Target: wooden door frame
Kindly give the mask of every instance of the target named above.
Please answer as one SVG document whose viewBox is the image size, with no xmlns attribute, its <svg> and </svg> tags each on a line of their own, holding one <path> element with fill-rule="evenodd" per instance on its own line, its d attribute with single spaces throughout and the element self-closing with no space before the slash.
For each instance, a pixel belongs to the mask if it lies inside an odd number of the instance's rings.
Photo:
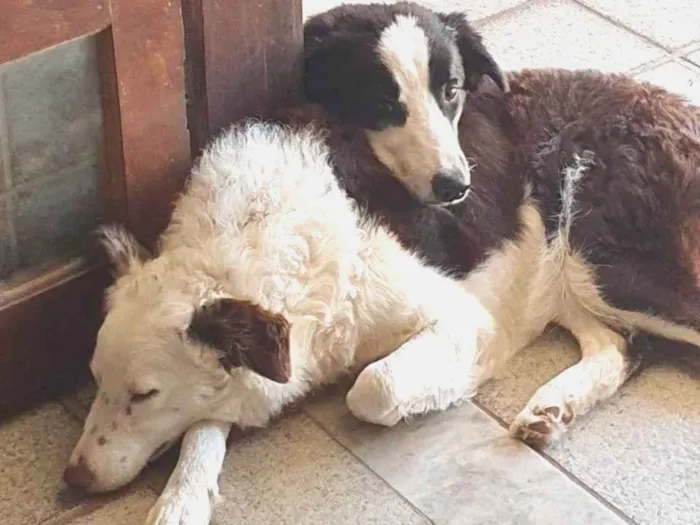
<svg viewBox="0 0 700 525">
<path fill-rule="evenodd" d="M 275 108 L 300 101 L 303 41 L 302 0 L 237 0 L 235 10 L 227 0 L 181 0 L 186 40 L 187 70 L 188 118 L 193 156 L 197 156 L 210 138 L 232 122 L 245 117 L 268 117 Z"/>
<path fill-rule="evenodd" d="M 172 199 L 181 186 L 190 163 L 190 155 L 184 99 L 184 35 L 179 3 L 162 0 L 12 0 L 4 6 L 0 24 L 0 64 L 76 39 L 96 34 L 103 106 L 104 159 L 100 178 L 105 220 L 125 224 L 145 243 L 150 244 L 167 220 Z M 109 280 L 104 261 L 92 254 L 87 254 L 0 294 L 0 415 L 11 413 L 73 387 L 84 372 L 101 318 L 102 293 Z"/>
<path fill-rule="evenodd" d="M 126 225 L 145 245 L 152 245 L 169 218 L 173 200 L 182 187 L 191 162 L 211 136 L 231 122 L 247 116 L 265 116 L 277 106 L 298 101 L 301 92 L 302 20 L 301 0 L 237 0 L 234 8 L 229 0 L 11 0 L 0 18 L 0 65 L 70 40 L 97 35 L 104 119 L 104 164 L 101 176 L 101 194 L 106 220 Z M 0 417 L 74 388 L 84 375 L 100 322 L 103 291 L 110 281 L 104 260 L 95 254 L 89 254 L 6 292 L 0 291 Z"/>
</svg>

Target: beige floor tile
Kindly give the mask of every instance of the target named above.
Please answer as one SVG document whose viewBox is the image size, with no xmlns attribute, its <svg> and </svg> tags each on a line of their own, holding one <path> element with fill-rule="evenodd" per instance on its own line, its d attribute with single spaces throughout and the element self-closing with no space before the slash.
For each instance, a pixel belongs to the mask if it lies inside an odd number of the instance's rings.
<svg viewBox="0 0 700 525">
<path fill-rule="evenodd" d="M 580 419 L 560 442 L 546 449 L 545 453 L 553 458 L 564 468 L 641 525 L 656 525 L 663 523 L 678 525 L 697 525 L 700 514 L 700 432 L 700 355 L 689 354 L 684 362 L 670 363 L 648 369 L 632 380 L 615 396 Z M 478 400 L 508 423 L 514 418 L 537 388 L 563 369 L 577 361 L 578 351 L 570 338 L 553 337 L 538 342 L 515 357 L 500 378 L 483 387 Z"/>
<path fill-rule="evenodd" d="M 623 521 L 539 455 L 520 443 L 508 437 L 504 428 L 471 403 L 440 414 L 435 414 L 389 429 L 365 424 L 353 418 L 344 406 L 341 395 L 311 404 L 307 413 L 427 516 L 435 525 L 493 525 L 500 524 L 537 525 L 561 524 L 574 525 L 621 525 Z"/>
<path fill-rule="evenodd" d="M 543 67 L 582 68 L 591 68 L 609 72 L 626 71 L 662 56 L 662 52 L 635 36 L 617 27 L 574 3 L 555 0 L 526 6 L 506 16 L 488 22 L 480 27 L 488 48 L 504 69 L 515 69 Z"/>
<path fill-rule="evenodd" d="M 700 40 L 700 11 L 697 0 L 665 0 L 661 1 L 641 0 L 581 0 L 581 2 L 603 14 L 648 37 L 668 48 L 675 48 Z"/>
<path fill-rule="evenodd" d="M 76 506 L 80 501 L 75 494 L 63 488 L 61 478 L 63 468 L 80 433 L 80 426 L 59 404 L 49 404 L 0 424 L 0 524 L 5 525 L 32 525 L 55 516 Z"/>
<path fill-rule="evenodd" d="M 417 3 L 424 5 L 435 10 L 444 12 L 457 11 L 464 11 L 473 22 L 495 14 L 523 3 L 528 0 L 419 0 Z M 303 5 L 304 19 L 337 6 L 344 3 L 357 3 L 361 4 L 378 3 L 396 3 L 396 0 L 304 0 Z"/>
<path fill-rule="evenodd" d="M 636 76 L 640 80 L 647 81 L 665 88 L 673 92 L 683 95 L 693 104 L 700 106 L 700 73 L 687 67 L 676 61 L 673 61 Z"/>
<path fill-rule="evenodd" d="M 305 416 L 300 414 L 280 421 L 271 428 L 259 431 L 243 441 L 232 445 L 219 480 L 223 500 L 216 509 L 213 525 L 270 525 L 343 525 L 347 524 L 378 525 L 399 525 L 426 524 L 429 523 L 381 480 L 321 430 Z"/>
<path fill-rule="evenodd" d="M 90 513 L 76 518 L 67 520 L 65 525 L 141 525 L 144 521 L 150 508 L 155 502 L 157 498 L 154 493 L 146 489 L 142 489 L 128 494 L 121 498 L 117 499 Z"/>
</svg>

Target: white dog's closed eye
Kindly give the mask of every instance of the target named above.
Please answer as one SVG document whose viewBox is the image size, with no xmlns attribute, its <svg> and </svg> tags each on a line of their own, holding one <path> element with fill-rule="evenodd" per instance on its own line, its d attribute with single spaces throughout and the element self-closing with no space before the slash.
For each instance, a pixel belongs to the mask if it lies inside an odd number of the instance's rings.
<svg viewBox="0 0 700 525">
<path fill-rule="evenodd" d="M 130 396 L 130 403 L 134 404 L 138 404 L 149 400 L 155 397 L 160 394 L 160 390 L 155 388 L 149 388 L 145 389 L 135 389 L 131 391 Z"/>
</svg>

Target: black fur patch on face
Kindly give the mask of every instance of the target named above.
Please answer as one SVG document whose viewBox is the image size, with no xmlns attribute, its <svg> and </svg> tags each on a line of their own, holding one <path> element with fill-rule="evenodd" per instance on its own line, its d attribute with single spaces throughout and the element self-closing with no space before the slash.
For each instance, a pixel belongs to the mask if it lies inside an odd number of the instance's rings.
<svg viewBox="0 0 700 525">
<path fill-rule="evenodd" d="M 313 17 L 306 23 L 304 31 L 305 41 L 304 79 L 305 94 L 308 100 L 322 105 L 331 116 L 338 119 L 345 125 L 374 131 L 403 125 L 407 119 L 406 109 L 400 101 L 399 87 L 389 70 L 379 57 L 379 45 L 382 32 L 394 23 L 398 16 L 411 16 L 423 31 L 428 42 L 430 89 L 443 113 L 451 120 L 456 119 L 464 99 L 463 89 L 476 89 L 479 78 L 485 74 L 493 77 L 498 86 L 505 87 L 505 82 L 498 67 L 482 45 L 480 37 L 475 33 L 461 14 L 441 15 L 414 3 L 403 2 L 392 5 L 344 5 Z"/>
<path fill-rule="evenodd" d="M 402 126 L 406 121 L 406 109 L 399 100 L 399 88 L 391 73 L 379 58 L 379 42 L 383 31 L 401 15 L 413 17 L 426 36 L 429 49 L 430 89 L 444 114 L 452 120 L 457 116 L 464 98 L 463 90 L 475 91 L 483 74 L 489 76 L 502 91 L 507 91 L 507 83 L 499 67 L 483 45 L 481 37 L 469 24 L 462 13 L 436 13 L 422 6 L 409 2 L 402 2 L 392 5 L 343 5 L 310 18 L 304 26 L 304 89 L 308 101 L 323 105 L 326 111 L 345 125 L 376 131 L 395 126 Z M 457 89 L 456 97 L 452 98 L 453 87 Z"/>
<path fill-rule="evenodd" d="M 444 24 L 437 15 L 420 19 L 419 24 L 424 31 L 428 40 L 430 52 L 429 59 L 430 89 L 438 105 L 445 116 L 452 122 L 461 110 L 464 97 L 466 77 L 463 65 L 456 42 L 457 35 L 455 31 Z"/>
<path fill-rule="evenodd" d="M 392 76 L 377 54 L 377 47 L 382 30 L 391 22 L 390 13 L 383 9 L 364 9 L 368 6 L 353 6 L 347 14 L 336 9 L 310 19 L 305 26 L 304 88 L 307 99 L 322 103 L 327 111 L 348 125 L 370 130 L 380 130 L 393 126 L 402 126 L 406 120 L 406 110 L 399 101 L 399 88 Z"/>
</svg>

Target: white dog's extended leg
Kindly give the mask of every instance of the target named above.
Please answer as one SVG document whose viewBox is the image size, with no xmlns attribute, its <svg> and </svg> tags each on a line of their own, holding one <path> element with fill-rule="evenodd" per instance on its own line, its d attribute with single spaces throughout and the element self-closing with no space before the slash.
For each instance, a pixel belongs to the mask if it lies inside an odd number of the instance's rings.
<svg viewBox="0 0 700 525">
<path fill-rule="evenodd" d="M 451 322 L 452 329 L 447 329 L 438 323 L 427 328 L 407 341 L 393 353 L 367 366 L 360 374 L 346 397 L 348 407 L 354 416 L 368 422 L 392 427 L 403 418 L 436 410 L 442 410 L 474 396 L 482 375 L 478 362 L 479 354 L 479 330 L 483 323 L 462 323 L 457 327 Z"/>
<path fill-rule="evenodd" d="M 627 342 L 622 336 L 599 324 L 591 323 L 585 330 L 574 333 L 582 349 L 582 359 L 576 364 L 565 370 L 537 390 L 525 407 L 515 419 L 510 428 L 511 435 L 533 446 L 542 446 L 557 439 L 563 434 L 576 418 L 586 413 L 597 403 L 610 397 L 617 392 L 620 387 L 634 370 L 634 364 L 626 354 Z"/>
<path fill-rule="evenodd" d="M 202 421 L 190 427 L 183 438 L 178 462 L 161 496 L 150 511 L 146 520 L 146 525 L 208 525 L 211 519 L 212 504 L 218 497 L 218 477 L 221 470 L 226 450 L 226 440 L 231 428 L 231 424 L 218 421 Z"/>
</svg>

